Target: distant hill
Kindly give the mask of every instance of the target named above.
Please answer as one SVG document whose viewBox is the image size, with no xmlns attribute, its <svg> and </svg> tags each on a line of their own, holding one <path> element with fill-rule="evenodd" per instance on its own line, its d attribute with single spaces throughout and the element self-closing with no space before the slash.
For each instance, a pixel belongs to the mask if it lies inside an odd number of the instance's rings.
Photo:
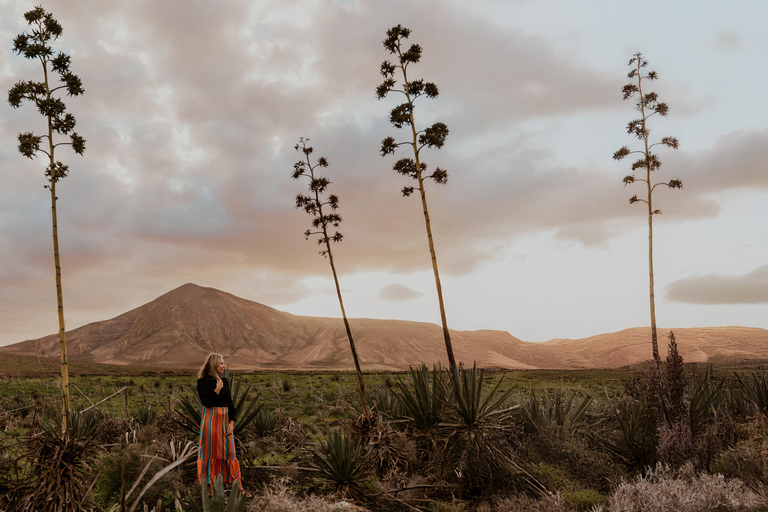
<svg viewBox="0 0 768 512">
<path fill-rule="evenodd" d="M 166 368 L 191 368 L 199 366 L 210 352 L 221 352 L 234 369 L 347 369 L 354 368 L 342 319 L 297 316 L 211 288 L 186 284 L 146 304 L 112 319 L 89 324 L 67 332 L 67 349 L 71 361 Z M 634 328 L 618 332 L 573 340 L 560 339 L 539 343 L 521 341 L 505 331 L 450 331 L 457 360 L 470 364 L 476 360 L 480 366 L 519 369 L 611 368 L 640 363 L 650 357 L 650 328 Z M 402 369 L 421 362 L 446 364 L 442 328 L 434 324 L 393 320 L 349 319 L 364 369 Z M 730 361 L 768 359 L 768 330 L 742 327 L 713 327 L 707 328 L 674 329 L 680 350 L 686 361 L 706 361 L 711 358 L 726 358 Z M 0 348 L 3 353 L 59 357 L 58 334 Z M 660 329 L 660 347 L 666 346 L 665 329 Z"/>
</svg>

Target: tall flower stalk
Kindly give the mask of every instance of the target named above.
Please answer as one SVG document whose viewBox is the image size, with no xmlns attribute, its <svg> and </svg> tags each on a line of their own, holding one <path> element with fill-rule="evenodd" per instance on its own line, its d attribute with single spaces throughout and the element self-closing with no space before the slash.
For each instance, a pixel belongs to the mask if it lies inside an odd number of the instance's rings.
<svg viewBox="0 0 768 512">
<path fill-rule="evenodd" d="M 376 90 L 378 99 L 383 99 L 391 92 L 399 92 L 405 96 L 405 102 L 392 109 L 390 113 L 390 123 L 397 128 L 410 127 L 410 139 L 398 143 L 393 137 L 387 137 L 382 141 L 380 153 L 383 157 L 394 153 L 399 146 L 410 146 L 414 158 L 402 158 L 394 164 L 393 169 L 400 174 L 410 177 L 418 182 L 416 186 L 407 186 L 402 189 L 403 196 L 409 196 L 417 190 L 420 195 L 439 304 L 443 333 L 448 360 L 451 370 L 457 368 L 447 323 L 444 302 L 424 183 L 424 179 L 431 179 L 438 184 L 446 184 L 449 175 L 446 170 L 436 167 L 431 174 L 427 174 L 427 165 L 421 158 L 421 151 L 425 148 L 442 148 L 449 133 L 448 127 L 443 122 L 438 122 L 422 130 L 417 130 L 414 118 L 415 103 L 420 97 L 436 98 L 439 93 L 437 86 L 431 82 L 426 82 L 422 79 L 415 80 L 408 77 L 408 67 L 420 61 L 422 50 L 419 44 L 413 44 L 406 50 L 404 40 L 408 38 L 411 31 L 400 24 L 387 31 L 387 37 L 383 42 L 385 49 L 396 58 L 396 64 L 386 60 L 381 64 L 380 72 L 384 79 Z M 396 89 L 397 82 L 395 76 L 398 69 L 402 78 L 402 89 Z"/>
<path fill-rule="evenodd" d="M 295 147 L 296 151 L 302 153 L 303 159 L 295 163 L 292 178 L 297 180 L 303 177 L 309 178 L 309 195 L 297 194 L 294 207 L 304 209 L 312 218 L 312 229 L 308 229 L 304 234 L 307 240 L 312 236 L 319 236 L 316 242 L 323 247 L 319 254 L 328 258 L 331 268 L 344 323 L 358 379 L 358 384 L 362 411 L 365 416 L 369 416 L 369 410 L 364 381 L 352 333 L 345 309 L 331 247 L 331 242 L 341 242 L 344 236 L 337 230 L 331 235 L 331 228 L 338 228 L 343 219 L 337 212 L 339 204 L 338 196 L 331 194 L 326 198 L 322 197 L 331 183 L 327 178 L 316 174 L 317 168 L 327 168 L 329 164 L 325 157 L 321 157 L 313 164 L 311 160 L 313 148 L 307 145 L 308 139 L 302 137 Z"/>
<path fill-rule="evenodd" d="M 624 101 L 636 97 L 635 105 L 640 117 L 629 122 L 627 126 L 627 133 L 642 141 L 643 147 L 639 150 L 631 150 L 626 145 L 614 153 L 613 160 L 620 160 L 631 154 L 638 154 L 639 158 L 631 166 L 632 173 L 623 179 L 624 186 L 639 182 L 645 183 L 645 194 L 643 199 L 634 194 L 629 200 L 629 204 L 643 203 L 647 205 L 648 219 L 648 252 L 649 284 L 652 348 L 652 357 L 659 366 L 661 362 L 658 347 L 656 319 L 653 249 L 653 216 L 661 214 L 661 210 L 654 208 L 652 194 L 659 185 L 675 189 L 682 189 L 682 181 L 675 179 L 665 182 L 653 183 L 651 173 L 659 170 L 662 163 L 659 157 L 652 149 L 656 146 L 664 146 L 674 149 L 679 148 L 679 140 L 674 137 L 665 137 L 656 142 L 651 142 L 648 121 L 654 115 L 665 117 L 669 110 L 667 103 L 659 102 L 656 92 L 643 92 L 644 82 L 658 80 L 658 74 L 654 71 L 645 72 L 648 63 L 640 53 L 635 53 L 628 63 L 631 69 L 627 77 L 632 81 L 622 88 Z M 635 175 L 638 171 L 642 173 L 639 177 Z"/>
<path fill-rule="evenodd" d="M 8 102 L 14 108 L 19 108 L 23 100 L 32 101 L 47 122 L 47 132 L 39 136 L 31 132 L 18 133 L 18 150 L 25 157 L 33 159 L 42 153 L 49 160 L 44 172 L 48 183 L 45 187 L 49 190 L 51 201 L 52 229 L 61 362 L 62 394 L 62 435 L 67 439 L 70 428 L 70 409 L 68 369 L 58 233 L 56 184 L 69 173 L 69 167 L 56 159 L 56 147 L 70 145 L 77 154 L 82 155 L 85 149 L 85 140 L 74 131 L 76 120 L 74 116 L 66 111 L 66 105 L 58 96 L 60 91 L 65 91 L 69 97 L 84 94 L 81 79 L 70 71 L 70 57 L 61 52 L 55 55 L 50 43 L 58 39 L 64 30 L 53 16 L 39 6 L 25 13 L 24 17 L 30 28 L 30 33 L 22 33 L 14 39 L 13 50 L 16 54 L 39 61 L 43 72 L 43 81 L 19 81 L 8 91 Z M 68 140 L 55 142 L 54 134 L 67 136 Z M 53 73 L 58 75 L 58 83 L 54 82 Z"/>
</svg>

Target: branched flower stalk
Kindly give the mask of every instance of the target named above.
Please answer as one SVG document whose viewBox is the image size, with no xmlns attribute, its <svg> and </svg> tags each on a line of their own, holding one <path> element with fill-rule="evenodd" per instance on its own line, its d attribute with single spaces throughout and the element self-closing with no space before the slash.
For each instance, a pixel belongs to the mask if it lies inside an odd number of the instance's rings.
<svg viewBox="0 0 768 512">
<path fill-rule="evenodd" d="M 362 411 L 365 416 L 369 416 L 369 409 L 364 381 L 354 341 L 349 322 L 347 318 L 331 247 L 331 242 L 342 242 L 343 236 L 337 229 L 332 236 L 330 232 L 331 228 L 338 228 L 343 219 L 337 212 L 339 201 L 338 196 L 331 194 L 324 198 L 323 196 L 331 183 L 329 179 L 316 174 L 317 168 L 327 168 L 329 164 L 325 157 L 320 157 L 314 165 L 310 159 L 314 149 L 307 145 L 308 139 L 302 137 L 296 145 L 295 150 L 303 154 L 303 159 L 295 163 L 292 178 L 297 180 L 303 177 L 309 178 L 309 190 L 311 195 L 297 194 L 294 207 L 302 209 L 312 217 L 312 229 L 306 230 L 304 234 L 307 240 L 312 236 L 319 236 L 317 243 L 323 247 L 319 252 L 320 256 L 327 257 L 331 267 L 340 306 L 353 359 L 357 374 Z"/>
<path fill-rule="evenodd" d="M 674 149 L 679 148 L 679 140 L 674 137 L 665 137 L 656 142 L 651 142 L 648 121 L 654 115 L 665 117 L 669 110 L 667 103 L 659 102 L 656 92 L 643 92 L 643 81 L 653 81 L 659 78 L 655 71 L 645 72 L 648 63 L 640 53 L 635 53 L 628 63 L 631 69 L 627 76 L 632 81 L 623 87 L 622 91 L 624 101 L 637 96 L 635 104 L 640 117 L 629 122 L 627 126 L 627 133 L 633 136 L 643 143 L 643 148 L 639 150 L 631 150 L 626 145 L 613 154 L 613 160 L 621 160 L 632 153 L 640 156 L 631 166 L 632 173 L 622 179 L 625 186 L 638 182 L 644 182 L 646 191 L 645 198 L 639 198 L 636 194 L 629 199 L 629 203 L 646 203 L 648 214 L 648 247 L 652 356 L 658 366 L 661 362 L 658 347 L 655 304 L 653 254 L 653 216 L 661 214 L 661 210 L 654 208 L 652 198 L 653 191 L 660 185 L 675 189 L 681 189 L 683 185 L 681 180 L 673 179 L 668 182 L 652 182 L 651 173 L 658 170 L 662 163 L 658 155 L 652 151 L 655 146 L 664 146 Z M 637 171 L 644 172 L 640 177 L 636 176 Z"/>
<path fill-rule="evenodd" d="M 381 65 L 380 72 L 385 80 L 376 88 L 377 99 L 383 99 L 391 92 L 398 92 L 404 95 L 406 101 L 391 110 L 389 119 L 392 125 L 399 129 L 410 125 L 411 139 L 399 143 L 392 137 L 387 137 L 382 141 L 380 153 L 383 157 L 394 153 L 399 146 L 407 145 L 411 147 L 414 158 L 402 158 L 394 164 L 393 169 L 400 174 L 410 177 L 417 181 L 417 186 L 407 186 L 402 189 L 403 196 L 409 196 L 418 189 L 421 199 L 429 247 L 435 279 L 447 356 L 451 370 L 457 368 L 447 324 L 445 309 L 424 184 L 424 179 L 431 179 L 438 184 L 447 184 L 448 172 L 437 166 L 431 174 L 427 174 L 427 165 L 421 159 L 421 150 L 425 148 L 442 148 L 449 133 L 448 127 L 443 122 L 437 122 L 422 130 L 417 131 L 413 114 L 416 100 L 423 96 L 435 99 L 439 93 L 437 86 L 431 82 L 426 82 L 422 79 L 415 80 L 407 78 L 409 65 L 420 62 L 422 48 L 417 44 L 412 44 L 406 51 L 404 40 L 408 38 L 411 31 L 400 24 L 387 31 L 387 37 L 383 42 L 384 48 L 397 58 L 396 64 L 385 60 Z M 402 89 L 396 89 L 395 73 L 399 69 L 402 76 Z"/>
<path fill-rule="evenodd" d="M 58 239 L 56 186 L 59 180 L 68 176 L 69 167 L 55 158 L 56 147 L 70 145 L 77 154 L 82 155 L 85 149 L 85 140 L 74 131 L 76 120 L 74 116 L 66 111 L 66 105 L 57 95 L 64 90 L 69 97 L 84 94 L 81 79 L 70 71 L 70 57 L 61 52 L 55 55 L 50 43 L 60 37 L 63 30 L 58 21 L 41 7 L 37 6 L 24 15 L 32 33 L 23 33 L 14 38 L 13 52 L 28 59 L 38 59 L 43 71 L 43 81 L 19 81 L 8 91 L 8 102 L 14 108 L 18 108 L 24 100 L 33 102 L 42 116 L 47 119 L 47 133 L 42 135 L 27 132 L 18 134 L 18 150 L 25 157 L 33 159 L 41 153 L 49 159 L 45 172 L 48 183 L 45 187 L 50 191 L 52 214 L 52 228 L 61 360 L 62 392 L 62 434 L 66 439 L 69 434 L 69 385 L 60 259 Z M 54 134 L 67 136 L 68 140 L 54 142 Z M 53 82 L 52 73 L 58 74 L 59 84 Z"/>
</svg>

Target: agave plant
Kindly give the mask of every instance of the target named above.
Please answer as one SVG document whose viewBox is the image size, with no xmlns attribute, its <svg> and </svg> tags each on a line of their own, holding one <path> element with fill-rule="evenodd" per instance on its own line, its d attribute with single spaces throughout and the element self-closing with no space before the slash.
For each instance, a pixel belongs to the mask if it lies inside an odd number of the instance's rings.
<svg viewBox="0 0 768 512">
<path fill-rule="evenodd" d="M 136 512 L 140 502 L 145 493 L 154 485 L 166 474 L 171 471 L 180 466 L 190 459 L 197 455 L 199 449 L 191 442 L 187 442 L 183 449 L 177 452 L 176 444 L 171 440 L 169 449 L 171 456 L 171 462 L 154 474 L 139 492 L 128 512 Z M 142 472 L 136 480 L 126 496 L 127 498 L 136 489 L 153 462 L 154 458 L 147 463 L 147 464 Z"/>
<path fill-rule="evenodd" d="M 54 425 L 44 424 L 42 435 L 30 436 L 27 440 L 26 452 L 22 455 L 23 467 L 27 469 L 26 474 L 20 476 L 16 490 L 20 496 L 13 509 L 24 512 L 35 512 L 43 510 L 54 510 L 64 512 L 75 512 L 91 509 L 93 504 L 88 483 L 90 479 L 88 468 L 95 456 L 96 432 L 98 425 L 98 418 L 94 413 L 81 414 L 76 411 L 70 411 L 68 436 L 62 436 L 62 418 L 58 415 L 53 416 Z"/>
<path fill-rule="evenodd" d="M 716 410 L 720 410 L 739 417 L 745 417 L 753 412 L 753 402 L 745 397 L 741 390 L 723 386 L 719 398 L 713 404 Z"/>
<path fill-rule="evenodd" d="M 469 431 L 481 430 L 490 420 L 500 421 L 510 416 L 515 410 L 519 409 L 519 405 L 505 407 L 507 401 L 517 386 L 511 387 L 504 391 L 500 391 L 500 387 L 504 379 L 503 375 L 485 396 L 483 392 L 484 370 L 478 369 L 475 361 L 471 369 L 464 369 L 462 365 L 450 369 L 452 393 L 448 396 L 453 399 L 448 403 L 452 406 L 462 425 Z"/>
<path fill-rule="evenodd" d="M 627 397 L 616 404 L 615 417 L 620 429 L 610 438 L 600 440 L 610 452 L 621 458 L 634 467 L 644 467 L 655 463 L 655 455 L 657 440 L 657 416 L 647 403 Z"/>
<path fill-rule="evenodd" d="M 136 419 L 141 426 L 147 426 L 156 424 L 158 417 L 156 411 L 150 407 L 143 404 L 138 410 Z"/>
<path fill-rule="evenodd" d="M 312 457 L 311 465 L 320 471 L 322 476 L 334 483 L 338 489 L 347 490 L 357 490 L 368 475 L 367 468 L 367 460 L 362 445 L 349 433 L 337 431 L 332 431 L 328 434 L 327 440 L 320 442 L 320 449 L 316 451 L 311 451 Z"/>
<path fill-rule="evenodd" d="M 250 398 L 251 385 L 244 388 L 241 387 L 242 382 L 240 378 L 229 374 L 226 370 L 223 377 L 228 379 L 231 391 L 232 399 L 235 406 L 237 418 L 234 429 L 234 434 L 237 442 L 239 437 L 252 422 L 264 405 L 258 401 L 259 395 Z M 203 405 L 199 398 L 197 392 L 193 392 L 193 398 L 180 397 L 180 402 L 175 409 L 179 418 L 173 420 L 196 437 L 199 436 Z"/>
<path fill-rule="evenodd" d="M 426 365 L 422 363 L 418 368 L 410 367 L 411 387 L 400 379 L 395 380 L 391 390 L 395 397 L 402 407 L 400 418 L 410 422 L 418 428 L 427 428 L 435 426 L 443 420 L 444 408 L 446 401 L 446 387 L 443 381 L 442 372 L 437 366 L 433 366 L 431 382 L 430 384 L 430 373 Z"/>
<path fill-rule="evenodd" d="M 704 373 L 701 377 L 694 376 L 687 392 L 689 399 L 689 418 L 691 433 L 695 437 L 702 431 L 704 427 L 710 420 L 715 419 L 723 412 L 717 408 L 725 380 L 725 378 L 718 381 L 712 380 L 711 369 L 709 365 Z"/>
<path fill-rule="evenodd" d="M 392 418 L 399 416 L 404 411 L 399 398 L 388 388 L 383 387 L 374 389 L 374 396 L 369 398 L 369 403 L 371 403 L 373 410 L 385 416 Z"/>
<path fill-rule="evenodd" d="M 551 396 L 546 393 L 539 399 L 532 389 L 530 397 L 524 402 L 523 409 L 526 429 L 531 432 L 541 433 L 556 430 L 563 434 L 571 433 L 584 423 L 590 405 L 593 401 L 593 397 L 589 395 L 581 395 L 573 392 L 567 397 L 561 388 Z"/>
<path fill-rule="evenodd" d="M 227 503 L 222 477 L 220 474 L 213 484 L 212 493 L 212 497 L 208 497 L 208 487 L 207 480 L 203 480 L 202 489 L 202 509 L 193 501 L 190 506 L 194 512 L 243 512 L 245 509 L 247 496 L 239 491 L 239 481 L 234 481 L 229 501 Z"/>
<path fill-rule="evenodd" d="M 78 440 L 88 445 L 93 444 L 95 440 L 96 433 L 99 427 L 99 415 L 93 410 L 83 413 L 73 410 L 69 414 L 69 435 L 71 440 Z M 61 416 L 55 414 L 52 418 L 54 424 L 43 423 L 42 427 L 45 435 L 52 438 L 59 437 L 62 431 Z"/>
<path fill-rule="evenodd" d="M 266 437 L 268 435 L 276 429 L 279 421 L 278 415 L 273 412 L 272 410 L 265 407 L 260 407 L 252 422 L 252 428 L 260 438 Z"/>
<path fill-rule="evenodd" d="M 754 372 L 750 372 L 748 376 L 744 374 L 740 375 L 736 372 L 736 378 L 739 384 L 742 397 L 753 405 L 761 415 L 768 417 L 768 383 L 765 374 L 758 375 Z"/>
</svg>

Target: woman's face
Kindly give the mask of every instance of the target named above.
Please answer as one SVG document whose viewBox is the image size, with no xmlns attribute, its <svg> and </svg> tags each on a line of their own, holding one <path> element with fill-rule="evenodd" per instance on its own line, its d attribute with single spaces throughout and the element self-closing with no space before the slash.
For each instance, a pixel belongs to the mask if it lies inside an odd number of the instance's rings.
<svg viewBox="0 0 768 512">
<path fill-rule="evenodd" d="M 223 358 L 222 358 L 216 366 L 215 369 L 218 375 L 219 373 L 219 375 L 223 374 L 225 368 Z"/>
</svg>

